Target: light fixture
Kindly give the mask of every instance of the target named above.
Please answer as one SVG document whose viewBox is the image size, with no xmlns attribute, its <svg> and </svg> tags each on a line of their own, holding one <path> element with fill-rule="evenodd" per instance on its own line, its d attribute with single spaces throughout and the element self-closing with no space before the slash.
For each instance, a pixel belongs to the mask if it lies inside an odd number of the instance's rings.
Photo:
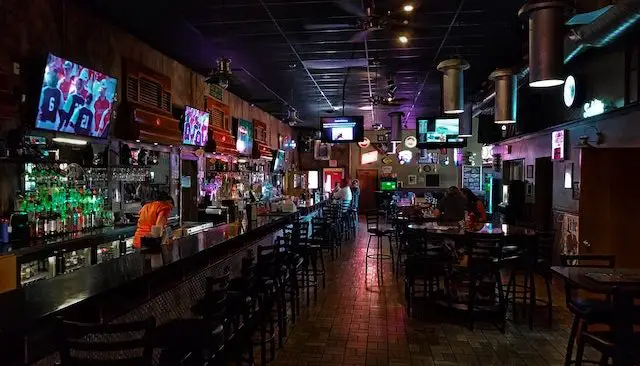
<svg viewBox="0 0 640 366">
<path fill-rule="evenodd" d="M 568 108 L 572 107 L 575 101 L 576 97 L 576 81 L 574 76 L 570 75 L 566 79 L 564 84 L 563 95 L 563 100 L 566 107 Z"/>
<path fill-rule="evenodd" d="M 153 143 L 154 146 L 158 146 L 158 143 L 156 142 Z"/>
<path fill-rule="evenodd" d="M 357 109 L 367 111 L 373 110 L 373 106 L 371 105 L 364 105 L 366 106 L 362 106 Z"/>
<path fill-rule="evenodd" d="M 414 6 L 410 4 L 407 4 L 403 6 L 403 11 L 408 13 L 413 11 L 414 10 Z"/>
<path fill-rule="evenodd" d="M 336 111 L 341 110 L 342 108 L 342 106 L 333 106 L 333 110 Z"/>
<path fill-rule="evenodd" d="M 402 142 L 402 118 L 404 117 L 404 113 L 400 111 L 395 112 L 390 112 L 388 115 L 391 121 L 391 131 L 390 142 Z"/>
<path fill-rule="evenodd" d="M 445 114 L 461 114 L 464 110 L 464 78 L 463 71 L 469 69 L 469 63 L 461 59 L 450 59 L 441 62 L 437 66 L 437 70 L 443 72 L 443 108 Z"/>
<path fill-rule="evenodd" d="M 408 42 L 408 37 L 404 35 L 400 35 L 398 38 L 399 42 L 403 44 L 409 43 Z"/>
<path fill-rule="evenodd" d="M 497 69 L 489 75 L 489 79 L 495 82 L 495 93 L 494 122 L 497 124 L 509 124 L 516 123 L 517 113 L 518 86 L 517 81 L 517 76 L 509 69 Z"/>
<path fill-rule="evenodd" d="M 465 103 L 464 111 L 461 115 L 459 119 L 459 132 L 458 137 L 465 138 L 472 137 L 472 118 L 473 118 L 472 114 L 473 104 L 471 103 Z"/>
<path fill-rule="evenodd" d="M 138 143 L 139 143 L 142 141 L 139 139 L 134 140 Z"/>
<path fill-rule="evenodd" d="M 564 14 L 567 7 L 567 1 L 555 0 L 536 2 L 530 1 L 521 8 L 518 15 L 528 20 L 529 28 L 529 86 L 535 88 L 543 88 L 556 86 L 564 84 L 563 72 L 564 54 Z"/>
<path fill-rule="evenodd" d="M 388 102 L 392 102 L 393 101 L 393 97 L 388 97 L 387 100 Z"/>
<path fill-rule="evenodd" d="M 52 141 L 59 143 L 75 145 L 86 145 L 88 142 L 85 140 L 77 139 L 73 138 L 59 137 L 55 137 L 51 139 L 54 140 Z"/>
</svg>

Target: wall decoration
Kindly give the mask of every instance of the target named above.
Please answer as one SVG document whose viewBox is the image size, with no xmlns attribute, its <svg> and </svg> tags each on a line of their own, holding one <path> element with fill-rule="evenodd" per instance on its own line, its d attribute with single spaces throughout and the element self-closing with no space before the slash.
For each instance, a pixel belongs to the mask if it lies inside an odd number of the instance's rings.
<svg viewBox="0 0 640 366">
<path fill-rule="evenodd" d="M 552 160 L 556 161 L 559 160 L 563 160 L 567 157 L 565 156 L 566 146 L 566 130 L 552 131 Z"/>
<path fill-rule="evenodd" d="M 319 140 L 316 140 L 314 146 L 314 159 L 317 160 L 330 160 L 331 150 L 331 145 L 327 143 L 323 143 Z"/>
<path fill-rule="evenodd" d="M 576 80 L 574 76 L 570 75 L 566 79 L 563 87 L 563 98 L 565 106 L 569 108 L 573 105 L 576 98 Z"/>
<path fill-rule="evenodd" d="M 534 166 L 532 165 L 527 165 L 526 168 L 526 178 L 529 179 L 533 179 L 534 177 Z"/>
<path fill-rule="evenodd" d="M 398 160 L 401 165 L 405 165 L 410 163 L 411 162 L 413 157 L 413 153 L 409 150 L 403 150 L 398 153 Z"/>
<path fill-rule="evenodd" d="M 421 164 L 437 164 L 438 162 L 438 158 L 439 154 L 436 152 L 430 152 L 426 149 L 422 149 L 419 156 L 418 163 Z"/>
<path fill-rule="evenodd" d="M 417 145 L 417 140 L 415 136 L 407 136 L 404 141 L 405 147 L 410 148 L 415 148 Z"/>
<path fill-rule="evenodd" d="M 383 159 L 382 157 L 382 164 L 387 165 L 389 165 L 393 163 L 393 162 L 392 158 L 391 158 L 387 156 L 386 155 Z"/>
<path fill-rule="evenodd" d="M 599 115 L 605 112 L 606 108 L 605 103 L 602 101 L 598 99 L 594 99 L 589 102 L 586 102 L 583 107 L 583 118 L 586 118 L 594 116 Z"/>
<path fill-rule="evenodd" d="M 482 147 L 482 156 L 481 154 L 482 160 L 482 164 L 485 165 L 492 165 L 493 163 L 493 153 L 494 145 L 487 145 Z"/>
<path fill-rule="evenodd" d="M 372 142 L 368 139 L 370 138 L 365 137 L 363 140 L 363 141 L 357 143 L 360 148 L 367 148 L 371 143 Z"/>
<path fill-rule="evenodd" d="M 381 167 L 381 172 L 384 174 L 391 174 L 393 170 L 393 167 L 389 165 L 388 165 Z"/>
<path fill-rule="evenodd" d="M 378 159 L 379 154 L 378 151 L 373 150 L 375 151 L 365 152 L 367 153 L 362 153 L 361 158 L 361 165 L 364 165 L 376 162 Z"/>
<path fill-rule="evenodd" d="M 337 160 L 332 160 L 334 159 L 330 160 L 329 161 L 329 167 L 335 167 L 333 168 L 337 167 L 338 163 L 337 164 Z"/>
<path fill-rule="evenodd" d="M 572 189 L 573 179 L 573 163 L 566 163 L 565 165 L 564 178 L 564 188 L 568 189 Z"/>
<path fill-rule="evenodd" d="M 528 181 L 526 183 L 526 196 L 528 197 L 532 197 L 533 195 L 533 183 Z"/>
<path fill-rule="evenodd" d="M 575 200 L 579 200 L 580 198 L 580 182 L 573 182 L 572 187 L 572 199 Z"/>
<path fill-rule="evenodd" d="M 399 188 L 403 188 L 404 184 L 404 182 L 402 181 L 397 181 L 397 187 Z"/>
<path fill-rule="evenodd" d="M 389 139 L 387 139 L 387 135 L 385 134 L 381 134 L 383 135 L 377 135 L 377 141 L 380 142 L 385 142 Z"/>
<path fill-rule="evenodd" d="M 554 211 L 555 220 L 555 230 L 558 236 L 559 247 L 564 255 L 580 255 L 579 246 L 579 219 L 578 215 L 573 214 L 566 212 Z"/>
<path fill-rule="evenodd" d="M 474 192 L 482 192 L 482 174 L 481 170 L 482 170 L 480 166 L 476 166 L 464 165 L 462 168 L 462 187 L 468 188 Z"/>
<path fill-rule="evenodd" d="M 429 164 L 425 165 L 419 166 L 419 172 L 425 174 L 429 174 L 436 173 L 437 169 L 437 165 L 435 164 Z"/>
<path fill-rule="evenodd" d="M 415 175 L 408 175 L 408 184 L 411 185 L 416 185 L 417 183 L 417 176 Z"/>
</svg>

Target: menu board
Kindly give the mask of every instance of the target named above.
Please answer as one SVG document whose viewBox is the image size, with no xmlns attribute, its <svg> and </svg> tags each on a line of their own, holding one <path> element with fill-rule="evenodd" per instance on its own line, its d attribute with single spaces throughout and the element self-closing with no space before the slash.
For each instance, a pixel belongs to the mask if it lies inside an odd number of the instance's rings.
<svg viewBox="0 0 640 366">
<path fill-rule="evenodd" d="M 482 183 L 481 166 L 476 166 L 464 165 L 462 168 L 462 186 L 468 188 L 474 192 L 482 192 Z"/>
</svg>

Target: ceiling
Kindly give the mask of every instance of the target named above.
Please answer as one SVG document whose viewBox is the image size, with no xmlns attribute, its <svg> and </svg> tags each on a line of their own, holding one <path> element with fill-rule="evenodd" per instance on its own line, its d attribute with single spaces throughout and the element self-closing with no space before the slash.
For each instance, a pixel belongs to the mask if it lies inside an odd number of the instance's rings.
<svg viewBox="0 0 640 366">
<path fill-rule="evenodd" d="M 298 116 L 309 125 L 316 125 L 320 115 L 365 115 L 368 126 L 374 121 L 385 123 L 389 112 L 400 110 L 406 112 L 408 125 L 412 126 L 416 116 L 439 114 L 441 73 L 434 69 L 438 62 L 451 57 L 462 57 L 472 65 L 465 73 L 467 95 L 472 96 L 482 89 L 489 73 L 497 67 L 517 67 L 522 66 L 526 33 L 516 13 L 524 0 L 421 0 L 375 0 L 373 14 L 386 16 L 377 19 L 383 26 L 369 33 L 366 42 L 352 42 L 353 37 L 364 28 L 357 14 L 373 4 L 371 0 L 154 0 L 84 0 L 83 4 L 91 6 L 93 11 L 124 28 L 166 54 L 203 73 L 215 65 L 216 57 L 231 57 L 234 76 L 229 89 L 276 116 L 286 117 L 287 103 L 298 110 Z M 403 102 L 398 106 L 375 106 L 375 113 L 359 110 L 361 106 L 370 105 L 370 95 L 386 96 L 388 79 L 396 84 L 395 98 Z M 402 10 L 405 4 L 412 4 L 415 10 L 409 14 Z M 403 45 L 398 38 L 402 33 L 409 41 Z M 328 63 L 328 68 L 318 68 Z"/>
</svg>

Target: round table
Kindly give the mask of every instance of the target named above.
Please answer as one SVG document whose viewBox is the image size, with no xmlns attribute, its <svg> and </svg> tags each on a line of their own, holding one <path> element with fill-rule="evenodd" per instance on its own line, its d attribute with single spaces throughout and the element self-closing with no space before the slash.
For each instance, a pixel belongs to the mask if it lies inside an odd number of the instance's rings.
<svg viewBox="0 0 640 366">
<path fill-rule="evenodd" d="M 407 225 L 407 229 L 414 230 L 424 231 L 428 233 L 435 234 L 457 236 L 461 236 L 467 233 L 495 235 L 500 234 L 505 236 L 518 235 L 533 236 L 536 234 L 535 230 L 518 226 L 504 224 L 497 226 L 489 223 L 481 224 L 476 224 L 473 228 L 469 229 L 462 227 L 456 223 L 450 224 L 435 222 L 428 222 L 419 224 L 415 223 Z"/>
</svg>

